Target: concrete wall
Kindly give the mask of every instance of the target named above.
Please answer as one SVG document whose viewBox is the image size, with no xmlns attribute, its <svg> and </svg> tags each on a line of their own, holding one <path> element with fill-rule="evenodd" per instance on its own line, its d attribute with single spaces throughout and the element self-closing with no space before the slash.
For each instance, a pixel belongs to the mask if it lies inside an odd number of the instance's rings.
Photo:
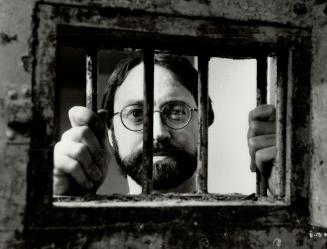
<svg viewBox="0 0 327 249">
<path fill-rule="evenodd" d="M 39 237 L 30 242 L 30 238 L 24 236 L 24 221 L 27 202 L 27 168 L 29 160 L 29 137 L 11 130 L 7 125 L 11 118 L 8 114 L 8 110 L 17 110 L 15 117 L 27 122 L 31 117 L 31 101 L 32 63 L 33 58 L 31 48 L 33 25 L 33 10 L 37 0 L 1 0 L 0 5 L 0 191 L 0 248 L 24 248 L 28 246 L 32 248 L 217 248 L 327 248 L 327 239 L 309 231 L 310 227 L 293 227 L 273 226 L 269 228 L 255 227 L 232 229 L 220 229 L 208 225 L 197 230 L 193 225 L 169 224 L 158 227 L 154 224 L 147 226 L 147 229 L 132 228 L 95 231 L 81 231 L 65 237 L 65 232 L 56 232 L 45 238 Z M 326 168 L 327 158 L 327 14 L 327 3 L 323 0 L 278 0 L 274 1 L 264 0 L 260 1 L 250 0 L 215 1 L 205 0 L 179 0 L 175 1 L 163 0 L 150 1 L 146 0 L 81 1 L 67 0 L 50 0 L 54 3 L 89 4 L 94 5 L 144 10 L 149 12 L 191 16 L 220 17 L 236 20 L 273 23 L 277 25 L 295 26 L 312 29 L 312 44 L 313 48 L 311 78 L 312 102 L 311 111 L 312 139 L 313 147 L 311 185 L 311 220 L 313 225 L 327 226 L 327 172 Z"/>
</svg>

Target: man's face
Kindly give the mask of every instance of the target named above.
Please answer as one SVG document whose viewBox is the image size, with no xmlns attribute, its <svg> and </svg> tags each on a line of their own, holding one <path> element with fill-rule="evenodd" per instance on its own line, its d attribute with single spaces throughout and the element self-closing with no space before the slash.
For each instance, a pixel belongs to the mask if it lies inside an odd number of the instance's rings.
<svg viewBox="0 0 327 249">
<path fill-rule="evenodd" d="M 167 69 L 161 66 L 155 65 L 154 76 L 154 100 L 153 133 L 154 146 L 153 161 L 153 181 L 154 189 L 169 189 L 177 187 L 192 176 L 196 169 L 197 137 L 198 127 L 196 111 L 192 113 L 192 118 L 187 126 L 178 130 L 170 128 L 164 124 L 159 112 L 155 112 L 161 109 L 165 104 L 177 101 L 185 103 L 192 108 L 196 108 L 196 103 L 194 98 L 190 92 L 178 81 L 173 73 Z M 113 119 L 112 136 L 112 141 L 115 152 L 117 161 L 124 173 L 129 175 L 139 184 L 141 184 L 141 173 L 142 157 L 143 135 L 142 131 L 132 131 L 126 128 L 122 123 L 119 115 L 115 115 Z M 126 107 L 131 105 L 143 103 L 143 79 L 144 65 L 140 64 L 131 70 L 122 84 L 116 91 L 114 102 L 114 113 L 120 112 Z"/>
</svg>

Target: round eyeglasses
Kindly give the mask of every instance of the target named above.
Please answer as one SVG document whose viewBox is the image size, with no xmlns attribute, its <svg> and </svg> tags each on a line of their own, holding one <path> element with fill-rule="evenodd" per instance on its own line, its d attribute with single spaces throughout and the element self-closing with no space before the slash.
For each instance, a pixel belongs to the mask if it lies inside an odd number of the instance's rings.
<svg viewBox="0 0 327 249">
<path fill-rule="evenodd" d="M 197 111 L 197 108 L 192 108 L 184 102 L 178 102 L 169 102 L 162 106 L 161 110 L 157 110 L 153 112 L 159 112 L 161 117 L 162 122 L 167 126 L 172 129 L 181 129 L 187 126 L 191 120 L 193 111 Z M 143 131 L 143 105 L 134 104 L 125 107 L 119 112 L 114 113 L 114 116 L 120 114 L 121 121 L 124 126 L 129 130 L 134 131 Z"/>
</svg>

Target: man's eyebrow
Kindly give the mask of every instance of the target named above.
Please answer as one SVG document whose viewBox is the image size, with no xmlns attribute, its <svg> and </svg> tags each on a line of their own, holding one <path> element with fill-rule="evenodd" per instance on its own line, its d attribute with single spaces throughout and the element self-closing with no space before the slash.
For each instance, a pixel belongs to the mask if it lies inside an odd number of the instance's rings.
<svg viewBox="0 0 327 249">
<path fill-rule="evenodd" d="M 159 108 L 163 108 L 161 107 L 168 103 L 179 102 L 185 103 L 186 104 L 193 108 L 193 104 L 191 104 L 187 99 L 181 98 L 183 99 L 179 98 L 171 98 L 167 100 L 160 104 Z M 196 104 L 195 105 L 196 107 Z"/>
<path fill-rule="evenodd" d="M 124 106 L 124 107 L 132 105 L 143 105 L 144 103 L 144 101 L 142 100 L 130 100 L 126 102 Z"/>
</svg>

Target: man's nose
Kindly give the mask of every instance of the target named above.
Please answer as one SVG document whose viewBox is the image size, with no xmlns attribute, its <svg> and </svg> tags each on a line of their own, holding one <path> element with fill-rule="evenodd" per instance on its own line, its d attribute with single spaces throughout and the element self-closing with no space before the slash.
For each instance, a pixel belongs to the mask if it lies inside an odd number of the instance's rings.
<svg viewBox="0 0 327 249">
<path fill-rule="evenodd" d="M 153 139 L 159 141 L 163 140 L 167 138 L 170 138 L 170 132 L 169 127 L 166 126 L 162 121 L 160 113 L 161 112 L 155 111 L 153 115 Z"/>
</svg>

